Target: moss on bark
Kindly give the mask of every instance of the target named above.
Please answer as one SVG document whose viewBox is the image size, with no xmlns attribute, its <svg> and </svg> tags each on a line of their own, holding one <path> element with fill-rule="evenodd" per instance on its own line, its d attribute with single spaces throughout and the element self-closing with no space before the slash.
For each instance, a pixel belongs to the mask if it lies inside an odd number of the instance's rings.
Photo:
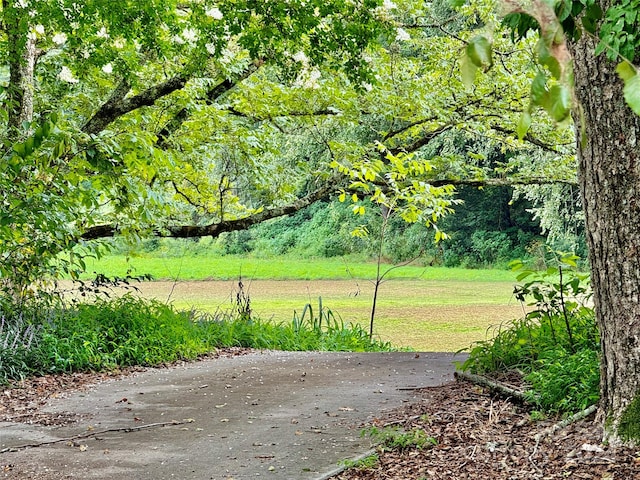
<svg viewBox="0 0 640 480">
<path fill-rule="evenodd" d="M 640 395 L 638 391 L 630 404 L 626 407 L 620 418 L 618 426 L 618 435 L 620 439 L 626 443 L 640 444 Z"/>
</svg>

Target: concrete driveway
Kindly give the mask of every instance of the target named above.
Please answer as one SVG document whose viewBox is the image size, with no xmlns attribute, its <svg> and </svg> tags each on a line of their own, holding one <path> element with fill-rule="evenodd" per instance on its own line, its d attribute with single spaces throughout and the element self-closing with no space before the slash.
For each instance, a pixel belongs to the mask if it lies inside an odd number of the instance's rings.
<svg viewBox="0 0 640 480">
<path fill-rule="evenodd" d="M 205 360 L 167 369 L 153 369 L 99 385 L 89 391 L 52 400 L 45 410 L 54 415 L 79 414 L 80 421 L 67 426 L 50 427 L 12 423 L 0 423 L 0 465 L 5 466 L 0 478 L 49 480 L 58 479 L 155 479 L 240 480 L 262 478 L 308 480 L 323 478 L 343 461 L 361 454 L 371 448 L 369 440 L 360 437 L 361 424 L 385 411 L 411 401 L 416 387 L 435 386 L 454 379 L 453 353 L 406 353 L 255 352 L 248 355 Z M 36 447 L 20 448 L 25 445 L 67 439 Z"/>
</svg>

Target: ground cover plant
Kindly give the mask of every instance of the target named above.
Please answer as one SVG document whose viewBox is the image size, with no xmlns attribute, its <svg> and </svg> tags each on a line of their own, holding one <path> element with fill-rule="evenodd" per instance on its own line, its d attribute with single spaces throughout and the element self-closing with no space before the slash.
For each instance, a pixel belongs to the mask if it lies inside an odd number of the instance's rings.
<svg viewBox="0 0 640 480">
<path fill-rule="evenodd" d="M 268 322 L 255 318 L 244 318 L 228 313 L 211 314 L 177 309 L 170 305 L 129 295 L 103 299 L 89 303 L 22 305 L 22 314 L 8 309 L 3 310 L 0 334 L 0 384 L 30 376 L 52 373 L 108 370 L 128 366 L 146 366 L 167 364 L 179 360 L 191 360 L 222 347 L 243 347 L 265 349 L 300 350 L 342 350 L 355 351 L 390 350 L 391 344 L 369 339 L 367 332 L 357 326 L 347 325 L 336 319 L 320 322 L 309 318 L 291 322 Z"/>
<path fill-rule="evenodd" d="M 478 342 L 470 348 L 470 356 L 462 368 L 472 372 L 492 375 L 509 372 L 515 372 L 522 377 L 526 390 L 526 397 L 529 402 L 547 412 L 556 413 L 575 413 L 597 403 L 599 396 L 599 358 L 600 346 L 594 311 L 590 304 L 589 277 L 578 270 L 576 256 L 564 254 L 558 257 L 557 264 L 541 272 L 530 269 L 520 262 L 515 262 L 514 267 L 520 281 L 527 280 L 515 288 L 515 295 L 531 309 L 524 317 L 498 328 L 495 337 L 489 340 Z"/>
</svg>

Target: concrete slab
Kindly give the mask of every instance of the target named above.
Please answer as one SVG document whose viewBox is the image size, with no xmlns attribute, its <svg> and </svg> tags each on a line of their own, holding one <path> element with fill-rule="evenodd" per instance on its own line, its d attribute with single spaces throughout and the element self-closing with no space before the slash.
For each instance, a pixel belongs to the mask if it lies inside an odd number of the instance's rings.
<svg viewBox="0 0 640 480">
<path fill-rule="evenodd" d="M 24 448 L 0 454 L 0 465 L 10 465 L 0 478 L 63 479 L 154 479 L 241 480 L 261 478 L 308 480 L 321 478 L 344 460 L 361 454 L 371 447 L 369 441 L 360 437 L 360 425 L 384 411 L 411 401 L 415 394 L 412 388 L 438 385 L 453 379 L 453 354 L 394 352 L 389 353 L 256 352 L 243 356 L 205 360 L 167 369 L 153 369 L 99 385 L 89 391 L 54 400 L 45 409 L 52 414 L 70 412 L 82 415 L 82 420 L 70 426 L 50 427 L 7 423 L 0 425 L 0 449 L 85 435 L 89 437 L 32 448 Z"/>
</svg>

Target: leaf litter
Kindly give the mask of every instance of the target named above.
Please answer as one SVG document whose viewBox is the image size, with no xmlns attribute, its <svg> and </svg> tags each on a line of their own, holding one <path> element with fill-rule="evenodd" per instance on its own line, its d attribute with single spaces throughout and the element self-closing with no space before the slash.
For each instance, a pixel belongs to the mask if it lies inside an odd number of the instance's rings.
<svg viewBox="0 0 640 480">
<path fill-rule="evenodd" d="M 333 477 L 332 480 L 407 480 L 411 479 L 474 480 L 480 479 L 503 480 L 532 480 L 581 479 L 610 480 L 640 478 L 640 449 L 616 448 L 601 444 L 602 429 L 594 414 L 549 434 L 540 435 L 558 422 L 561 418 L 549 418 L 533 421 L 528 409 L 520 404 L 494 396 L 486 390 L 467 382 L 453 382 L 442 386 L 420 389 L 420 400 L 376 418 L 368 427 L 400 426 L 408 432 L 418 428 L 437 441 L 431 448 L 405 448 L 401 450 L 377 449 L 378 462 L 372 467 L 364 468 L 352 467 Z"/>
</svg>

